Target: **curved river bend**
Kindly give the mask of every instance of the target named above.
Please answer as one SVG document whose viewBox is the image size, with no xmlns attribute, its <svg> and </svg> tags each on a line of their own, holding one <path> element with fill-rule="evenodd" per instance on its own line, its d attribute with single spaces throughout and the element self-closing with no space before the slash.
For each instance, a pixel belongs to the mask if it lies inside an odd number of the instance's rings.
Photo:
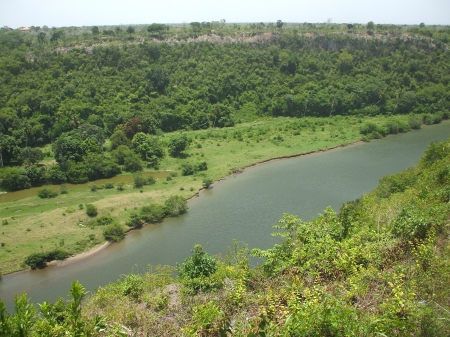
<svg viewBox="0 0 450 337">
<path fill-rule="evenodd" d="M 53 267 L 10 275 L 0 280 L 0 297 L 5 302 L 8 312 L 13 312 L 13 296 L 26 291 L 32 302 L 54 301 L 59 296 L 66 296 L 73 280 L 78 280 L 90 291 L 117 280 L 122 274 L 145 271 L 147 264 L 158 265 L 181 263 L 189 255 L 194 244 L 199 243 L 211 254 L 226 254 L 228 247 L 233 245 L 233 239 L 246 243 L 251 248 L 256 247 L 266 249 L 274 245 L 279 239 L 272 237 L 273 227 L 285 212 L 299 215 L 304 220 L 309 220 L 319 214 L 329 205 L 338 210 L 346 202 L 357 198 L 375 188 L 382 176 L 400 171 L 416 164 L 432 140 L 447 140 L 450 133 L 450 121 L 434 126 L 425 127 L 421 130 L 343 148 L 285 160 L 275 161 L 254 167 L 214 185 L 212 189 L 201 192 L 200 197 L 190 200 L 188 213 L 182 216 L 165 220 L 162 224 L 146 226 L 141 230 L 131 232 L 121 243 L 113 244 L 91 256 L 62 267 Z"/>
</svg>

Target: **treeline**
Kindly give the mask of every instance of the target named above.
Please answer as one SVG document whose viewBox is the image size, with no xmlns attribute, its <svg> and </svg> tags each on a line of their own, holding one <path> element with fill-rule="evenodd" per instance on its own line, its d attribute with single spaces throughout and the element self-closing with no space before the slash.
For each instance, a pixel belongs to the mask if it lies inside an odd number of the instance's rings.
<svg viewBox="0 0 450 337">
<path fill-rule="evenodd" d="M 76 137 L 74 131 L 85 128 L 79 135 L 84 149 L 80 154 L 86 162 L 98 162 L 106 171 L 89 170 L 73 183 L 119 173 L 116 166 L 102 158 L 86 159 L 87 154 L 104 155 L 102 144 L 120 130 L 131 140 L 137 132 L 154 135 L 169 131 L 228 126 L 265 117 L 290 116 L 295 117 L 345 115 L 372 116 L 382 114 L 445 114 L 449 109 L 449 53 L 444 36 L 450 36 L 447 28 L 386 26 L 375 25 L 359 26 L 321 25 L 317 26 L 277 24 L 271 25 L 228 26 L 223 22 L 211 26 L 204 23 L 175 28 L 151 25 L 143 29 L 118 29 L 104 41 L 96 28 L 78 35 L 76 28 L 62 28 L 51 32 L 62 32 L 52 41 L 35 26 L 30 33 L 1 29 L 0 37 L 0 166 L 31 165 L 42 157 L 36 147 L 52 142 L 57 162 L 62 166 L 81 161 L 78 157 L 67 160 L 59 153 L 61 138 Z M 175 38 L 194 31 L 199 34 L 210 33 L 188 43 Z M 144 153 L 141 146 L 140 156 L 154 166 L 161 153 Z M 215 36 L 219 28 L 230 36 Z M 166 34 L 155 40 L 151 34 Z M 154 147 L 149 140 L 147 149 Z M 133 39 L 122 41 L 125 36 Z M 421 34 L 426 30 L 432 33 Z"/>
</svg>

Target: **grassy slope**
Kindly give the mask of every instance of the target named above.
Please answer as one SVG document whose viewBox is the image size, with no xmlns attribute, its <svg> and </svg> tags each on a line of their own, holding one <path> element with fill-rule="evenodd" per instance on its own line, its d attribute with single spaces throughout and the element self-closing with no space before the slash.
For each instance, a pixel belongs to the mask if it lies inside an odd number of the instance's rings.
<svg viewBox="0 0 450 337">
<path fill-rule="evenodd" d="M 303 119 L 295 119 L 281 118 L 261 121 L 238 125 L 232 128 L 194 131 L 186 132 L 193 141 L 186 153 L 188 157 L 183 159 L 167 157 L 161 162 L 160 170 L 178 171 L 178 176 L 169 181 L 159 180 L 155 185 L 143 187 L 141 192 L 127 185 L 125 191 L 103 190 L 92 192 L 87 189 L 72 190 L 66 195 L 61 195 L 54 199 L 41 199 L 34 197 L 2 204 L 0 208 L 0 220 L 8 220 L 8 225 L 1 227 L 0 242 L 4 244 L 0 249 L 0 272 L 5 274 L 26 268 L 22 264 L 25 257 L 33 252 L 46 251 L 61 246 L 73 253 L 79 253 L 103 242 L 102 229 L 79 226 L 89 221 L 84 209 L 79 209 L 80 204 L 91 203 L 98 207 L 100 215 L 111 215 L 124 224 L 132 211 L 151 202 L 163 203 L 169 196 L 177 194 L 190 199 L 202 186 L 202 181 L 205 176 L 214 180 L 229 175 L 232 169 L 246 166 L 272 158 L 304 153 L 348 144 L 357 141 L 361 138 L 359 131 L 361 120 L 356 117 L 343 117 L 337 116 L 330 119 L 309 118 Z M 180 165 L 187 161 L 206 161 L 209 169 L 194 176 L 182 177 L 180 171 Z M 377 117 L 369 119 L 383 125 L 386 121 L 387 117 Z M 165 134 L 164 139 L 170 138 L 172 134 Z M 398 116 L 398 118 L 406 120 L 407 116 Z"/>
</svg>

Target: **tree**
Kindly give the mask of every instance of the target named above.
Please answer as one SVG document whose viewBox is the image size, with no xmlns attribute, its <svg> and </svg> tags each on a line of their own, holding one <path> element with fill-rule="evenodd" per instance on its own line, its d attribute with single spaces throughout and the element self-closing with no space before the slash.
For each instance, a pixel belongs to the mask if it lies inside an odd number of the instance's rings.
<svg viewBox="0 0 450 337">
<path fill-rule="evenodd" d="M 85 141 L 88 139 L 92 139 L 97 144 L 99 149 L 103 152 L 103 146 L 105 139 L 105 135 L 104 130 L 100 127 L 95 125 L 87 124 L 82 124 L 77 129 L 79 133 L 82 140 Z"/>
<path fill-rule="evenodd" d="M 164 151 L 161 144 L 160 145 L 159 139 L 155 136 L 146 135 L 146 134 L 142 132 L 137 132 L 133 138 L 132 143 L 133 148 L 135 152 L 141 156 L 141 159 L 147 161 L 150 165 L 154 167 L 158 165 L 159 159 L 164 158 Z"/>
<path fill-rule="evenodd" d="M 22 156 L 28 165 L 29 163 L 34 164 L 44 159 L 44 155 L 42 151 L 38 148 L 34 148 L 26 147 L 22 149 Z"/>
<path fill-rule="evenodd" d="M 83 147 L 83 143 L 80 134 L 76 131 L 71 131 L 62 134 L 53 144 L 52 146 L 55 156 L 56 161 L 63 166 L 69 161 L 79 162 L 83 160 L 84 151 Z"/>
<path fill-rule="evenodd" d="M 276 26 L 279 30 L 280 29 L 283 27 L 284 23 L 283 24 L 282 20 L 277 20 Z"/>
<path fill-rule="evenodd" d="M 194 33 L 200 33 L 201 31 L 201 23 L 199 22 L 191 22 L 190 24 L 191 28 Z"/>
<path fill-rule="evenodd" d="M 43 43 L 45 42 L 46 34 L 45 32 L 39 32 L 37 38 L 39 43 Z"/>
<path fill-rule="evenodd" d="M 169 197 L 170 198 L 166 200 L 164 205 L 165 207 L 165 213 L 169 216 L 173 216 L 173 217 L 177 216 L 186 212 L 188 208 L 186 201 L 182 196 L 177 195 Z"/>
<path fill-rule="evenodd" d="M 185 134 L 181 134 L 177 136 L 176 136 L 170 140 L 168 145 L 169 149 L 169 152 L 170 156 L 175 157 L 179 156 L 187 147 L 189 144 L 189 140 Z"/>
<path fill-rule="evenodd" d="M 130 141 L 127 137 L 124 131 L 120 130 L 115 131 L 110 137 L 111 150 L 117 149 L 120 146 L 125 146 L 129 147 L 131 146 L 131 142 Z"/>
<path fill-rule="evenodd" d="M 164 93 L 164 92 L 170 81 L 166 71 L 164 68 L 159 65 L 153 65 L 146 73 L 146 79 L 148 79 L 148 91 L 156 91 L 161 94 Z"/>
<path fill-rule="evenodd" d="M 104 239 L 110 241 L 117 242 L 123 239 L 125 235 L 125 232 L 123 228 L 119 223 L 115 222 L 106 227 L 103 231 Z"/>
<path fill-rule="evenodd" d="M 368 22 L 367 27 L 368 30 L 372 30 L 376 27 L 375 26 L 373 21 L 369 21 L 371 22 Z"/>
<path fill-rule="evenodd" d="M 97 35 L 99 34 L 99 30 L 98 26 L 93 26 L 91 29 L 93 35 Z"/>
<path fill-rule="evenodd" d="M 160 24 L 154 23 L 147 27 L 147 31 L 151 33 L 154 32 L 159 32 L 159 33 L 165 30 L 167 30 L 170 28 L 164 24 Z"/>
<path fill-rule="evenodd" d="M 124 158 L 124 167 L 125 171 L 133 172 L 142 171 L 143 168 L 140 159 L 138 155 L 131 151 L 129 152 L 131 153 L 126 154 Z"/>
<path fill-rule="evenodd" d="M 127 30 L 126 31 L 127 33 L 131 35 L 131 34 L 135 33 L 135 28 L 131 26 L 128 26 Z"/>
<path fill-rule="evenodd" d="M 1 170 L 0 175 L 0 186 L 8 191 L 12 191 L 25 189 L 31 187 L 30 181 L 26 173 L 26 171 L 21 168 L 11 167 L 6 167 Z"/>
</svg>

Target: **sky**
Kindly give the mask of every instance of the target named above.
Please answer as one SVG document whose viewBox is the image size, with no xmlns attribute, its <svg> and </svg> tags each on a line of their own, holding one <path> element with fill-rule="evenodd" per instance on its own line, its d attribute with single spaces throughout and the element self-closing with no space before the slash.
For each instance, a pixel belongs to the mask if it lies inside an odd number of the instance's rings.
<svg viewBox="0 0 450 337">
<path fill-rule="evenodd" d="M 45 26 L 52 27 L 122 25 L 161 23 L 205 22 L 225 20 L 229 23 L 238 22 L 275 22 L 280 19 L 284 22 L 313 23 L 325 22 L 329 19 L 334 23 L 365 23 L 372 21 L 376 24 L 420 24 L 433 25 L 437 24 L 450 25 L 450 0 L 224 0 L 220 1 L 206 0 L 75 0 L 0 0 L 0 27 L 7 26 L 15 29 L 24 26 Z"/>
</svg>

